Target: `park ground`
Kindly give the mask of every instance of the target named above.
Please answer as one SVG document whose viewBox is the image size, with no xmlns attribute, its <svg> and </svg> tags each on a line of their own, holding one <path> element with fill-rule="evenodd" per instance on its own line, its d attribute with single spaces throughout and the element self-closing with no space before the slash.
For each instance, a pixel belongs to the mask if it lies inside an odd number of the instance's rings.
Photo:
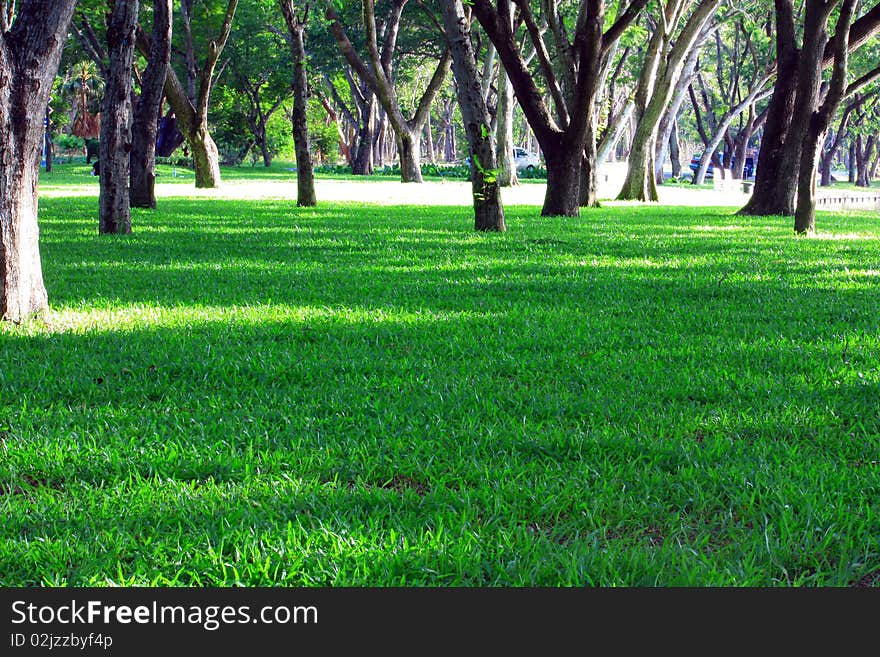
<svg viewBox="0 0 880 657">
<path fill-rule="evenodd" d="M 195 193 L 185 173 L 162 169 L 159 210 L 133 212 L 133 236 L 97 236 L 97 185 L 85 175 L 60 173 L 41 182 L 41 246 L 51 311 L 44 320 L 0 328 L 0 581 L 1 585 L 319 585 L 880 586 L 880 332 L 880 217 L 874 212 L 819 212 L 816 238 L 796 238 L 789 219 L 738 217 L 735 203 L 718 203 L 694 189 L 687 205 L 606 205 L 574 219 L 540 217 L 541 184 L 527 183 L 507 193 L 507 234 L 475 234 L 465 184 L 319 180 L 319 207 L 300 210 L 292 201 L 290 172 L 228 171 L 220 191 Z"/>
</svg>

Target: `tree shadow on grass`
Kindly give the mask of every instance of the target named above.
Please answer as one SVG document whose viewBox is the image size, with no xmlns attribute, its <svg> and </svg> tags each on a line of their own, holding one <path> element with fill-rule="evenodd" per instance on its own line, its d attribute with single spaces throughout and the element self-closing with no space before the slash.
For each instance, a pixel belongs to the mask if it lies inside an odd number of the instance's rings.
<svg viewBox="0 0 880 657">
<path fill-rule="evenodd" d="M 668 581 L 728 583 L 737 567 L 751 560 L 759 584 L 797 572 L 792 581 L 841 578 L 847 550 L 877 555 L 868 538 L 880 532 L 864 515 L 876 488 L 872 459 L 880 422 L 872 405 L 878 394 L 876 284 L 868 269 L 877 241 L 828 243 L 787 239 L 769 224 L 767 238 L 722 229 L 731 217 L 682 213 L 679 226 L 639 208 L 614 225 L 589 212 L 578 222 L 541 218 L 531 210 L 511 210 L 509 235 L 474 235 L 467 208 L 418 211 L 360 206 L 299 211 L 282 203 L 209 206 L 202 200 L 168 202 L 168 213 L 142 215 L 131 238 L 98 238 L 89 219 L 92 202 L 46 201 L 42 253 L 52 302 L 58 310 L 51 326 L 0 332 L 0 439 L 5 447 L 0 472 L 3 535 L 16 538 L 0 551 L 0 570 L 11 583 L 40 583 L 62 575 L 67 583 L 108 583 L 120 572 L 141 582 L 235 584 L 230 563 L 247 583 L 377 583 L 374 579 L 447 582 L 450 574 L 467 583 L 570 583 L 603 573 L 609 582 L 678 571 Z M 835 524 L 835 547 L 814 540 L 815 529 Z M 765 536 L 779 541 L 783 556 L 767 554 Z M 569 568 L 553 582 L 552 569 Z"/>
<path fill-rule="evenodd" d="M 13 538 L 0 553 L 7 583 L 40 583 L 61 575 L 71 584 L 115 582 L 120 572 L 140 583 L 235 584 L 370 583 L 458 578 L 465 583 L 569 583 L 605 572 L 609 583 L 635 560 L 643 565 L 630 572 L 682 583 L 729 582 L 738 561 L 753 559 L 751 575 L 765 585 L 785 571 L 796 578 L 835 578 L 847 552 L 873 549 L 866 542 L 880 530 L 863 515 L 872 498 L 872 461 L 880 420 L 872 403 L 880 392 L 870 339 L 853 331 L 848 343 L 771 341 L 764 336 L 747 342 L 726 334 L 702 341 L 658 334 L 656 343 L 622 344 L 616 331 L 598 335 L 586 350 L 577 312 L 568 323 L 546 321 L 546 334 L 526 333 L 516 316 L 495 314 L 347 316 L 328 310 L 302 316 L 203 319 L 195 322 L 27 335 L 3 334 L 0 417 L 5 453 L 0 472 L 3 535 Z M 832 547 L 813 529 L 836 526 Z M 554 580 L 547 563 L 570 569 Z M 779 548 L 775 556 L 762 548 L 767 539 Z"/>
</svg>

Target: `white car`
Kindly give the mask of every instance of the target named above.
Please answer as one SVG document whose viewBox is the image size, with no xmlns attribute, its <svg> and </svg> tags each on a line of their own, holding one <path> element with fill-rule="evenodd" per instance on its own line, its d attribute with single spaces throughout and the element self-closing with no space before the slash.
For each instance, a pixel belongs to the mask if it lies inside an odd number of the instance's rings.
<svg viewBox="0 0 880 657">
<path fill-rule="evenodd" d="M 513 160 L 517 170 L 523 170 L 532 171 L 541 166 L 540 157 L 535 153 L 529 152 L 521 148 L 515 147 L 513 150 Z"/>
</svg>

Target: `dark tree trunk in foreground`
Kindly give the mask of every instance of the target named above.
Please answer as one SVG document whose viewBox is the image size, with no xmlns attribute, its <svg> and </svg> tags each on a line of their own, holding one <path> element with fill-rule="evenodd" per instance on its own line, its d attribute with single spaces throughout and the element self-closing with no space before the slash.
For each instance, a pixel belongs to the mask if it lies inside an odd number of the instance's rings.
<svg viewBox="0 0 880 657">
<path fill-rule="evenodd" d="M 821 152 L 821 144 L 846 90 L 848 66 L 848 32 L 856 0 L 843 0 L 835 30 L 833 71 L 824 100 L 821 105 L 811 113 L 803 143 L 798 178 L 798 190 L 794 229 L 797 234 L 808 235 L 815 233 L 815 210 L 816 168 Z M 818 12 L 816 20 L 819 34 L 827 40 L 826 26 L 832 10 Z M 810 4 L 807 8 L 807 20 L 811 19 Z M 818 100 L 818 87 L 814 96 Z M 809 34 L 805 31 L 805 41 Z M 814 100 L 814 107 L 819 103 Z"/>
<path fill-rule="evenodd" d="M 107 21 L 107 43 L 109 62 L 107 73 L 101 121 L 100 155 L 99 233 L 131 233 L 131 226 L 129 191 L 129 180 L 131 147 L 132 66 L 134 57 L 134 45 L 138 14 L 138 0 L 116 0 Z"/>
<path fill-rule="evenodd" d="M 153 23 L 150 49 L 146 68 L 141 79 L 141 92 L 133 115 L 132 126 L 132 143 L 129 199 L 132 207 L 156 209 L 155 186 L 155 163 L 158 122 L 164 93 L 163 89 L 170 57 L 172 24 L 171 20 L 172 0 L 153 0 Z"/>
<path fill-rule="evenodd" d="M 745 215 L 781 215 L 790 216 L 794 214 L 803 140 L 810 119 L 801 112 L 799 118 L 794 117 L 800 106 L 797 101 L 798 93 L 810 89 L 816 80 L 821 80 L 821 70 L 833 60 L 833 53 L 828 45 L 824 48 L 817 62 L 811 46 L 817 35 L 815 28 L 805 19 L 804 53 L 797 48 L 793 0 L 775 0 L 777 65 L 777 72 L 773 95 L 770 102 L 757 165 L 755 184 L 750 200 L 739 212 Z M 865 43 L 880 27 L 880 4 L 876 4 L 849 28 L 848 52 L 852 52 Z M 802 82 L 797 78 L 807 67 L 807 59 L 819 69 L 808 73 L 809 80 Z"/>
<path fill-rule="evenodd" d="M 802 141 L 795 136 L 793 140 L 789 140 L 795 108 L 795 101 L 797 89 L 798 51 L 796 44 L 793 0 L 775 0 L 776 32 L 777 76 L 768 110 L 768 114 L 757 164 L 755 183 L 751 199 L 739 213 L 749 215 L 791 215 L 794 211 L 794 195 L 797 177 L 797 168 L 785 170 L 783 164 L 787 144 L 797 144 L 798 152 Z"/>
<path fill-rule="evenodd" d="M 317 204 L 314 179 L 313 163 L 310 150 L 307 117 L 308 83 L 306 65 L 306 55 L 304 41 L 310 3 L 306 3 L 302 18 L 296 15 L 293 0 L 280 0 L 280 5 L 288 28 L 290 49 L 294 64 L 292 125 L 297 167 L 297 180 L 298 184 L 297 205 L 303 207 L 311 207 Z"/>
<path fill-rule="evenodd" d="M 47 309 L 47 296 L 44 284 L 38 243 L 37 190 L 40 156 L 44 134 L 43 120 L 76 0 L 58 0 L 48 3 L 37 0 L 21 0 L 13 21 L 11 7 L 0 2 L 0 320 L 20 322 Z"/>
<path fill-rule="evenodd" d="M 441 5 L 447 38 L 452 55 L 454 72 L 460 109 L 469 143 L 472 162 L 472 184 L 475 219 L 475 229 L 479 231 L 506 231 L 496 163 L 496 157 L 490 125 L 491 121 L 482 93 L 475 52 L 472 44 L 469 23 L 460 0 L 446 0 Z"/>
</svg>

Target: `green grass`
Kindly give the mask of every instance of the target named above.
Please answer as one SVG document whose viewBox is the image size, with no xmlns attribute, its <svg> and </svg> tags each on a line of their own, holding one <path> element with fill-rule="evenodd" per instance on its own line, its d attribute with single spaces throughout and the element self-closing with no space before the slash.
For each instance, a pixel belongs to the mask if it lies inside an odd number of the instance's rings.
<svg viewBox="0 0 880 657">
<path fill-rule="evenodd" d="M 820 215 L 818 239 L 794 239 L 789 219 L 736 217 L 727 209 L 619 206 L 585 212 L 580 220 L 539 217 L 538 208 L 509 207 L 507 235 L 474 234 L 469 209 L 328 205 L 306 210 L 279 201 L 161 199 L 159 212 L 135 211 L 131 237 L 98 237 L 95 197 L 41 199 L 42 255 L 52 311 L 47 323 L 0 327 L 0 585 L 625 585 L 839 586 L 880 581 L 880 223 L 876 214 Z"/>
</svg>

